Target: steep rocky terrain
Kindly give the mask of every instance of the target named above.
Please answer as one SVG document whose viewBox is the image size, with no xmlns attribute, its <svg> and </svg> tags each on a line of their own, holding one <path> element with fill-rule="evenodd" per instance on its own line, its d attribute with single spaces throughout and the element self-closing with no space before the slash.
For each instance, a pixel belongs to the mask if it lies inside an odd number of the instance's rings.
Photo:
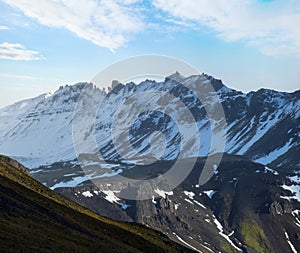
<svg viewBox="0 0 300 253">
<path fill-rule="evenodd" d="M 171 241 L 165 236 L 157 232 L 140 225 L 117 222 L 100 216 L 65 198 L 50 190 L 33 179 L 28 175 L 24 173 L 23 166 L 9 158 L 0 156 L 0 243 L 2 252 L 123 252 L 192 252 L 192 251 Z M 13 164 L 17 164 L 16 168 Z"/>
<path fill-rule="evenodd" d="M 198 181 L 205 159 L 199 159 L 189 177 L 179 186 L 171 192 L 166 192 L 158 188 L 155 195 L 151 200 L 136 201 L 119 199 L 117 185 L 114 181 L 113 177 L 103 180 L 102 184 L 96 186 L 92 183 L 86 182 L 80 186 L 69 188 L 57 188 L 56 191 L 90 208 L 94 211 L 113 218 L 142 223 L 163 232 L 173 239 L 196 248 L 203 252 L 296 252 L 300 250 L 300 184 L 299 171 L 282 168 L 273 169 L 247 160 L 240 156 L 225 155 L 214 175 L 205 185 L 198 185 Z M 171 164 L 167 161 L 160 161 L 154 167 L 157 172 L 159 167 L 164 168 Z M 131 168 L 130 172 L 136 175 L 139 168 Z"/>
</svg>

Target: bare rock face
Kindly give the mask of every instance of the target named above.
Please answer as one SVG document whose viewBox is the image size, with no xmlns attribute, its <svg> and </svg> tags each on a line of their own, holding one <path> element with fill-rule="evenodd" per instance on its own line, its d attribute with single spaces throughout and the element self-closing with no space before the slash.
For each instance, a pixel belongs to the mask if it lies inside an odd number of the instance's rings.
<svg viewBox="0 0 300 253">
<path fill-rule="evenodd" d="M 2 155 L 0 155 L 0 161 L 3 161 L 16 168 L 22 172 L 28 175 L 30 175 L 30 170 L 21 164 L 17 161 L 9 157 Z"/>
<path fill-rule="evenodd" d="M 275 201 L 271 203 L 270 208 L 270 213 L 273 215 L 281 215 L 285 213 L 290 214 L 292 213 L 294 209 L 292 204 L 290 202 L 286 201 L 281 202 L 277 201 Z"/>
<path fill-rule="evenodd" d="M 282 207 L 278 201 L 273 201 L 275 202 L 272 202 L 270 206 L 270 210 L 271 214 L 276 215 L 281 215 L 283 214 L 283 210 Z"/>
<path fill-rule="evenodd" d="M 224 154 L 221 162 L 211 179 L 204 185 L 200 185 L 198 180 L 205 162 L 206 158 L 199 158 L 189 176 L 179 185 L 171 191 L 163 185 L 154 186 L 146 181 L 141 185 L 135 184 L 134 180 L 129 182 L 118 177 L 103 177 L 98 180 L 86 181 L 74 187 L 54 187 L 55 191 L 102 215 L 110 218 L 128 222 L 138 222 L 161 232 L 181 244 L 182 240 L 203 252 L 236 252 L 234 248 L 228 248 L 233 244 L 245 252 L 287 252 L 288 245 L 284 231 L 288 233 L 290 239 L 295 248 L 300 252 L 300 234 L 299 230 L 300 218 L 300 203 L 292 191 L 287 191 L 282 185 L 296 186 L 295 182 L 291 183 L 291 178 L 295 180 L 299 177 L 294 168 L 280 168 L 268 167 L 248 160 L 240 156 L 235 156 Z M 32 171 L 33 176 L 51 187 L 59 182 L 64 182 L 85 174 L 77 172 L 73 161 L 69 163 L 58 163 L 49 168 L 45 167 L 39 172 Z M 172 161 L 159 161 L 153 165 L 145 166 L 122 163 L 112 170 L 116 171 L 122 168 L 121 177 L 129 179 L 157 177 L 173 165 Z M 267 251 L 257 251 L 245 241 L 244 236 L 251 235 L 254 241 L 261 240 L 251 231 L 253 226 L 263 235 L 263 245 L 271 245 Z M 120 196 L 126 192 L 145 200 L 124 199 Z M 50 172 L 60 170 L 63 177 L 56 181 L 57 177 L 49 178 Z M 182 162 L 182 169 L 191 161 L 187 159 Z M 147 200 L 142 197 L 150 195 Z M 231 242 L 229 243 L 227 235 Z"/>
</svg>

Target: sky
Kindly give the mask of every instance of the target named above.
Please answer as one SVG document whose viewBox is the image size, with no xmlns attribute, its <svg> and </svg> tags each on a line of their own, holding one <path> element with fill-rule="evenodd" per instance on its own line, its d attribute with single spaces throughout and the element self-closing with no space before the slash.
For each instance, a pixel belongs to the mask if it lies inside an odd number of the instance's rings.
<svg viewBox="0 0 300 253">
<path fill-rule="evenodd" d="M 171 56 L 190 64 L 198 70 L 220 79 L 229 87 L 246 92 L 263 88 L 291 92 L 300 89 L 300 16 L 300 0 L 146 0 L 0 0 L 0 108 L 20 100 L 55 91 L 59 86 L 84 81 L 90 81 L 99 71 L 120 60 L 139 55 L 152 54 Z"/>
</svg>

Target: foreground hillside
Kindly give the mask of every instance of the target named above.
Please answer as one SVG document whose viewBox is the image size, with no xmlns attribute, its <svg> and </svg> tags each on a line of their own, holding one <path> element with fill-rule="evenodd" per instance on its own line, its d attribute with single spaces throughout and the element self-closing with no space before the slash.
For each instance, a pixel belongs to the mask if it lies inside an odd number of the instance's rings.
<svg viewBox="0 0 300 253">
<path fill-rule="evenodd" d="M 0 243 L 2 252 L 118 252 L 191 252 L 191 250 L 185 248 L 171 241 L 163 235 L 142 225 L 117 222 L 97 215 L 77 204 L 61 196 L 42 185 L 28 175 L 28 171 L 17 162 L 6 157 L 0 156 Z"/>
</svg>

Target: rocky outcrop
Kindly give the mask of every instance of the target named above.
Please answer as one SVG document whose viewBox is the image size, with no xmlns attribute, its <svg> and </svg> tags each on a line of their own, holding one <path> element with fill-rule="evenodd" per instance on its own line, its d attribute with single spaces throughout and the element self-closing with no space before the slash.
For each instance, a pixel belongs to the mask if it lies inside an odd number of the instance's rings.
<svg viewBox="0 0 300 253">
<path fill-rule="evenodd" d="M 270 213 L 273 215 L 282 215 L 283 213 L 283 211 L 282 207 L 278 201 L 275 201 L 271 203 L 270 208 Z"/>
<path fill-rule="evenodd" d="M 286 200 L 282 202 L 276 201 L 272 202 L 270 206 L 270 213 L 273 215 L 281 215 L 285 213 L 291 214 L 292 213 L 294 209 L 292 204 L 288 201 Z"/>
<path fill-rule="evenodd" d="M 22 172 L 28 175 L 30 175 L 30 170 L 17 161 L 9 157 L 2 155 L 0 155 L 0 161 L 6 162 L 8 164 L 16 168 Z"/>
</svg>

